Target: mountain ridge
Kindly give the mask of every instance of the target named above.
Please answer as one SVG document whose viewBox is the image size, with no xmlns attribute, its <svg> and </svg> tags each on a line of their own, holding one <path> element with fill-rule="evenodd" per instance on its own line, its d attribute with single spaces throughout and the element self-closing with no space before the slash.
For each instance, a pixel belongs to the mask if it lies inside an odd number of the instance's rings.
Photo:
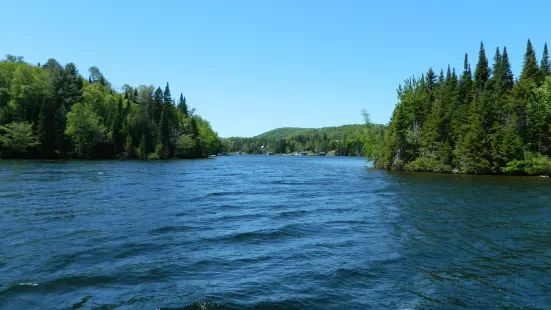
<svg viewBox="0 0 551 310">
<path fill-rule="evenodd" d="M 334 126 L 330 126 L 317 128 L 297 127 L 283 127 L 275 128 L 254 136 L 249 137 L 245 137 L 235 136 L 224 138 L 222 139 L 237 138 L 253 138 L 276 139 L 283 139 L 296 134 L 301 133 L 324 133 L 328 134 L 335 131 L 339 131 L 352 132 L 361 129 L 365 128 L 365 124 L 344 124 L 346 125 Z"/>
</svg>

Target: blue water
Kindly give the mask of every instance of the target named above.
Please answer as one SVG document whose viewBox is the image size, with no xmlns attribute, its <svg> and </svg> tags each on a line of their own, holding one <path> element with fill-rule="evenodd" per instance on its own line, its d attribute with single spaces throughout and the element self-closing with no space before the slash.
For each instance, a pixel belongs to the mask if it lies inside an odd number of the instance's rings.
<svg viewBox="0 0 551 310">
<path fill-rule="evenodd" d="M 152 162 L 96 161 L 50 162 L 0 160 L 0 309 L 392 309 L 551 309 L 551 180 L 542 178 L 500 177 L 397 173 L 364 168 L 365 162 L 362 158 L 253 156 L 229 156 L 209 160 Z"/>
</svg>

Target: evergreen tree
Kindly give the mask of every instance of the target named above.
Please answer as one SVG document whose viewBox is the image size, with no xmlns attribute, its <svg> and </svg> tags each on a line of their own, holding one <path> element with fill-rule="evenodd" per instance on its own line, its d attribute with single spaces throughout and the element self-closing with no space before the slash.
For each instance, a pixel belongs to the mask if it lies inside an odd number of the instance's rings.
<svg viewBox="0 0 551 310">
<path fill-rule="evenodd" d="M 138 91 L 139 90 L 135 89 L 134 88 L 133 96 L 132 100 L 133 98 L 134 102 L 138 102 L 136 101 L 138 96 Z"/>
<path fill-rule="evenodd" d="M 153 97 L 154 122 L 158 124 L 160 121 L 161 116 L 163 109 L 163 92 L 159 86 L 155 91 Z"/>
<path fill-rule="evenodd" d="M 471 93 L 473 88 L 473 84 L 471 68 L 468 59 L 468 55 L 469 54 L 465 53 L 464 64 L 464 68 L 463 72 L 461 76 L 459 87 L 460 93 L 460 98 L 463 105 L 469 104 L 472 98 Z"/>
<path fill-rule="evenodd" d="M 432 68 L 417 84 L 408 79 L 405 85 L 398 88 L 399 99 L 388 127 L 380 143 L 375 143 L 379 149 L 371 148 L 369 152 L 377 167 L 418 171 L 450 171 L 452 167 L 463 173 L 502 173 L 551 174 L 547 169 L 551 164 L 546 156 L 551 153 L 551 134 L 549 127 L 551 120 L 551 76 L 541 82 L 542 77 L 547 74 L 549 66 L 547 47 L 538 69 L 533 48 L 529 42 L 520 79 L 515 83 L 506 47 L 496 50 L 491 71 L 482 42 L 473 81 L 467 54 L 465 55 L 463 72 L 459 80 L 449 66 L 445 76 L 442 70 L 436 80 Z M 535 163 L 542 167 L 534 168 Z"/>
<path fill-rule="evenodd" d="M 499 90 L 502 83 L 503 74 L 502 65 L 502 56 L 500 52 L 499 47 L 496 47 L 496 52 L 494 56 L 494 61 L 492 71 L 492 82 L 493 90 Z"/>
<path fill-rule="evenodd" d="M 164 103 L 168 105 L 173 103 L 171 96 L 169 85 L 168 81 L 167 83 L 163 94 L 163 99 Z"/>
<path fill-rule="evenodd" d="M 187 117 L 188 115 L 188 107 L 186 103 L 186 98 L 185 98 L 182 93 L 179 100 L 177 109 L 185 116 Z"/>
<path fill-rule="evenodd" d="M 524 57 L 524 61 L 521 75 L 519 80 L 532 80 L 536 82 L 539 80 L 538 76 L 539 70 L 537 62 L 536 55 L 535 51 L 530 40 L 528 40 L 526 50 Z"/>
<path fill-rule="evenodd" d="M 479 92 L 484 91 L 486 83 L 490 77 L 490 70 L 483 43 L 481 41 L 480 46 L 478 62 L 475 69 L 474 80 L 475 89 Z"/>
<path fill-rule="evenodd" d="M 514 84 L 514 77 L 512 72 L 510 63 L 506 47 L 503 48 L 503 53 L 501 57 L 500 74 L 501 74 L 500 81 L 501 81 L 500 88 L 501 91 L 504 92 L 510 91 L 513 88 Z"/>
<path fill-rule="evenodd" d="M 551 75 L 551 64 L 548 50 L 547 43 L 545 43 L 542 57 L 541 61 L 540 68 L 542 79 L 546 79 L 544 78 Z"/>
</svg>

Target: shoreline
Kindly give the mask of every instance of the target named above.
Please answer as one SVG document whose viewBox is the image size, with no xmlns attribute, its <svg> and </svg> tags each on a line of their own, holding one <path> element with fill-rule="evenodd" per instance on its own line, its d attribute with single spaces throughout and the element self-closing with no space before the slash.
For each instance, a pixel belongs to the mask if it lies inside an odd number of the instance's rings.
<svg viewBox="0 0 551 310">
<path fill-rule="evenodd" d="M 443 175 L 478 176 L 496 176 L 515 177 L 519 177 L 542 178 L 551 178 L 551 172 L 548 174 L 536 174 L 532 175 L 524 173 L 506 174 L 508 173 L 463 173 L 456 171 L 416 171 L 401 169 L 396 169 L 380 168 L 373 166 L 367 166 L 367 165 L 363 168 L 369 169 L 400 173 L 421 174 L 436 174 Z"/>
</svg>

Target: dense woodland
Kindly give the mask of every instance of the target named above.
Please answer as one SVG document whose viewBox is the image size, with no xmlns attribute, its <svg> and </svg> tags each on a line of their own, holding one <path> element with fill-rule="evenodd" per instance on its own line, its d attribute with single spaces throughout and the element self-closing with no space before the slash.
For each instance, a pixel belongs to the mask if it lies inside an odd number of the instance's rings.
<svg viewBox="0 0 551 310">
<path fill-rule="evenodd" d="M 72 62 L 63 66 L 51 58 L 43 65 L 32 65 L 23 61 L 23 57 L 7 56 L 0 64 L 0 158 L 115 158 L 134 159 L 195 158 L 204 157 L 221 149 L 221 141 L 208 122 L 195 114 L 181 94 L 176 104 L 171 94 L 168 82 L 164 88 L 142 85 L 136 88 L 124 84 L 121 91 L 115 91 L 97 67 L 90 67 L 88 78 L 83 77 Z"/>
<path fill-rule="evenodd" d="M 398 89 L 399 100 L 392 115 L 388 130 L 376 132 L 371 130 L 368 135 L 367 158 L 374 160 L 377 167 L 399 170 L 472 173 L 479 174 L 499 173 L 536 175 L 549 173 L 551 146 L 551 66 L 546 43 L 539 63 L 533 45 L 528 40 L 521 74 L 516 79 L 513 75 L 506 47 L 496 49 L 491 65 L 482 42 L 476 66 L 473 73 L 466 54 L 463 69 L 459 75 L 453 68 L 437 73 L 430 69 L 419 78 L 413 77 L 408 79 Z"/>
<path fill-rule="evenodd" d="M 276 154 L 288 154 L 298 152 L 307 152 L 312 153 L 325 152 L 340 156 L 363 156 L 366 136 L 366 127 L 362 125 L 345 125 L 338 127 L 328 127 L 319 129 L 297 128 L 279 128 L 251 138 L 245 138 L 235 137 L 224 139 L 224 145 L 229 152 L 241 152 L 251 154 L 263 154 L 268 152 L 272 152 Z"/>
</svg>

